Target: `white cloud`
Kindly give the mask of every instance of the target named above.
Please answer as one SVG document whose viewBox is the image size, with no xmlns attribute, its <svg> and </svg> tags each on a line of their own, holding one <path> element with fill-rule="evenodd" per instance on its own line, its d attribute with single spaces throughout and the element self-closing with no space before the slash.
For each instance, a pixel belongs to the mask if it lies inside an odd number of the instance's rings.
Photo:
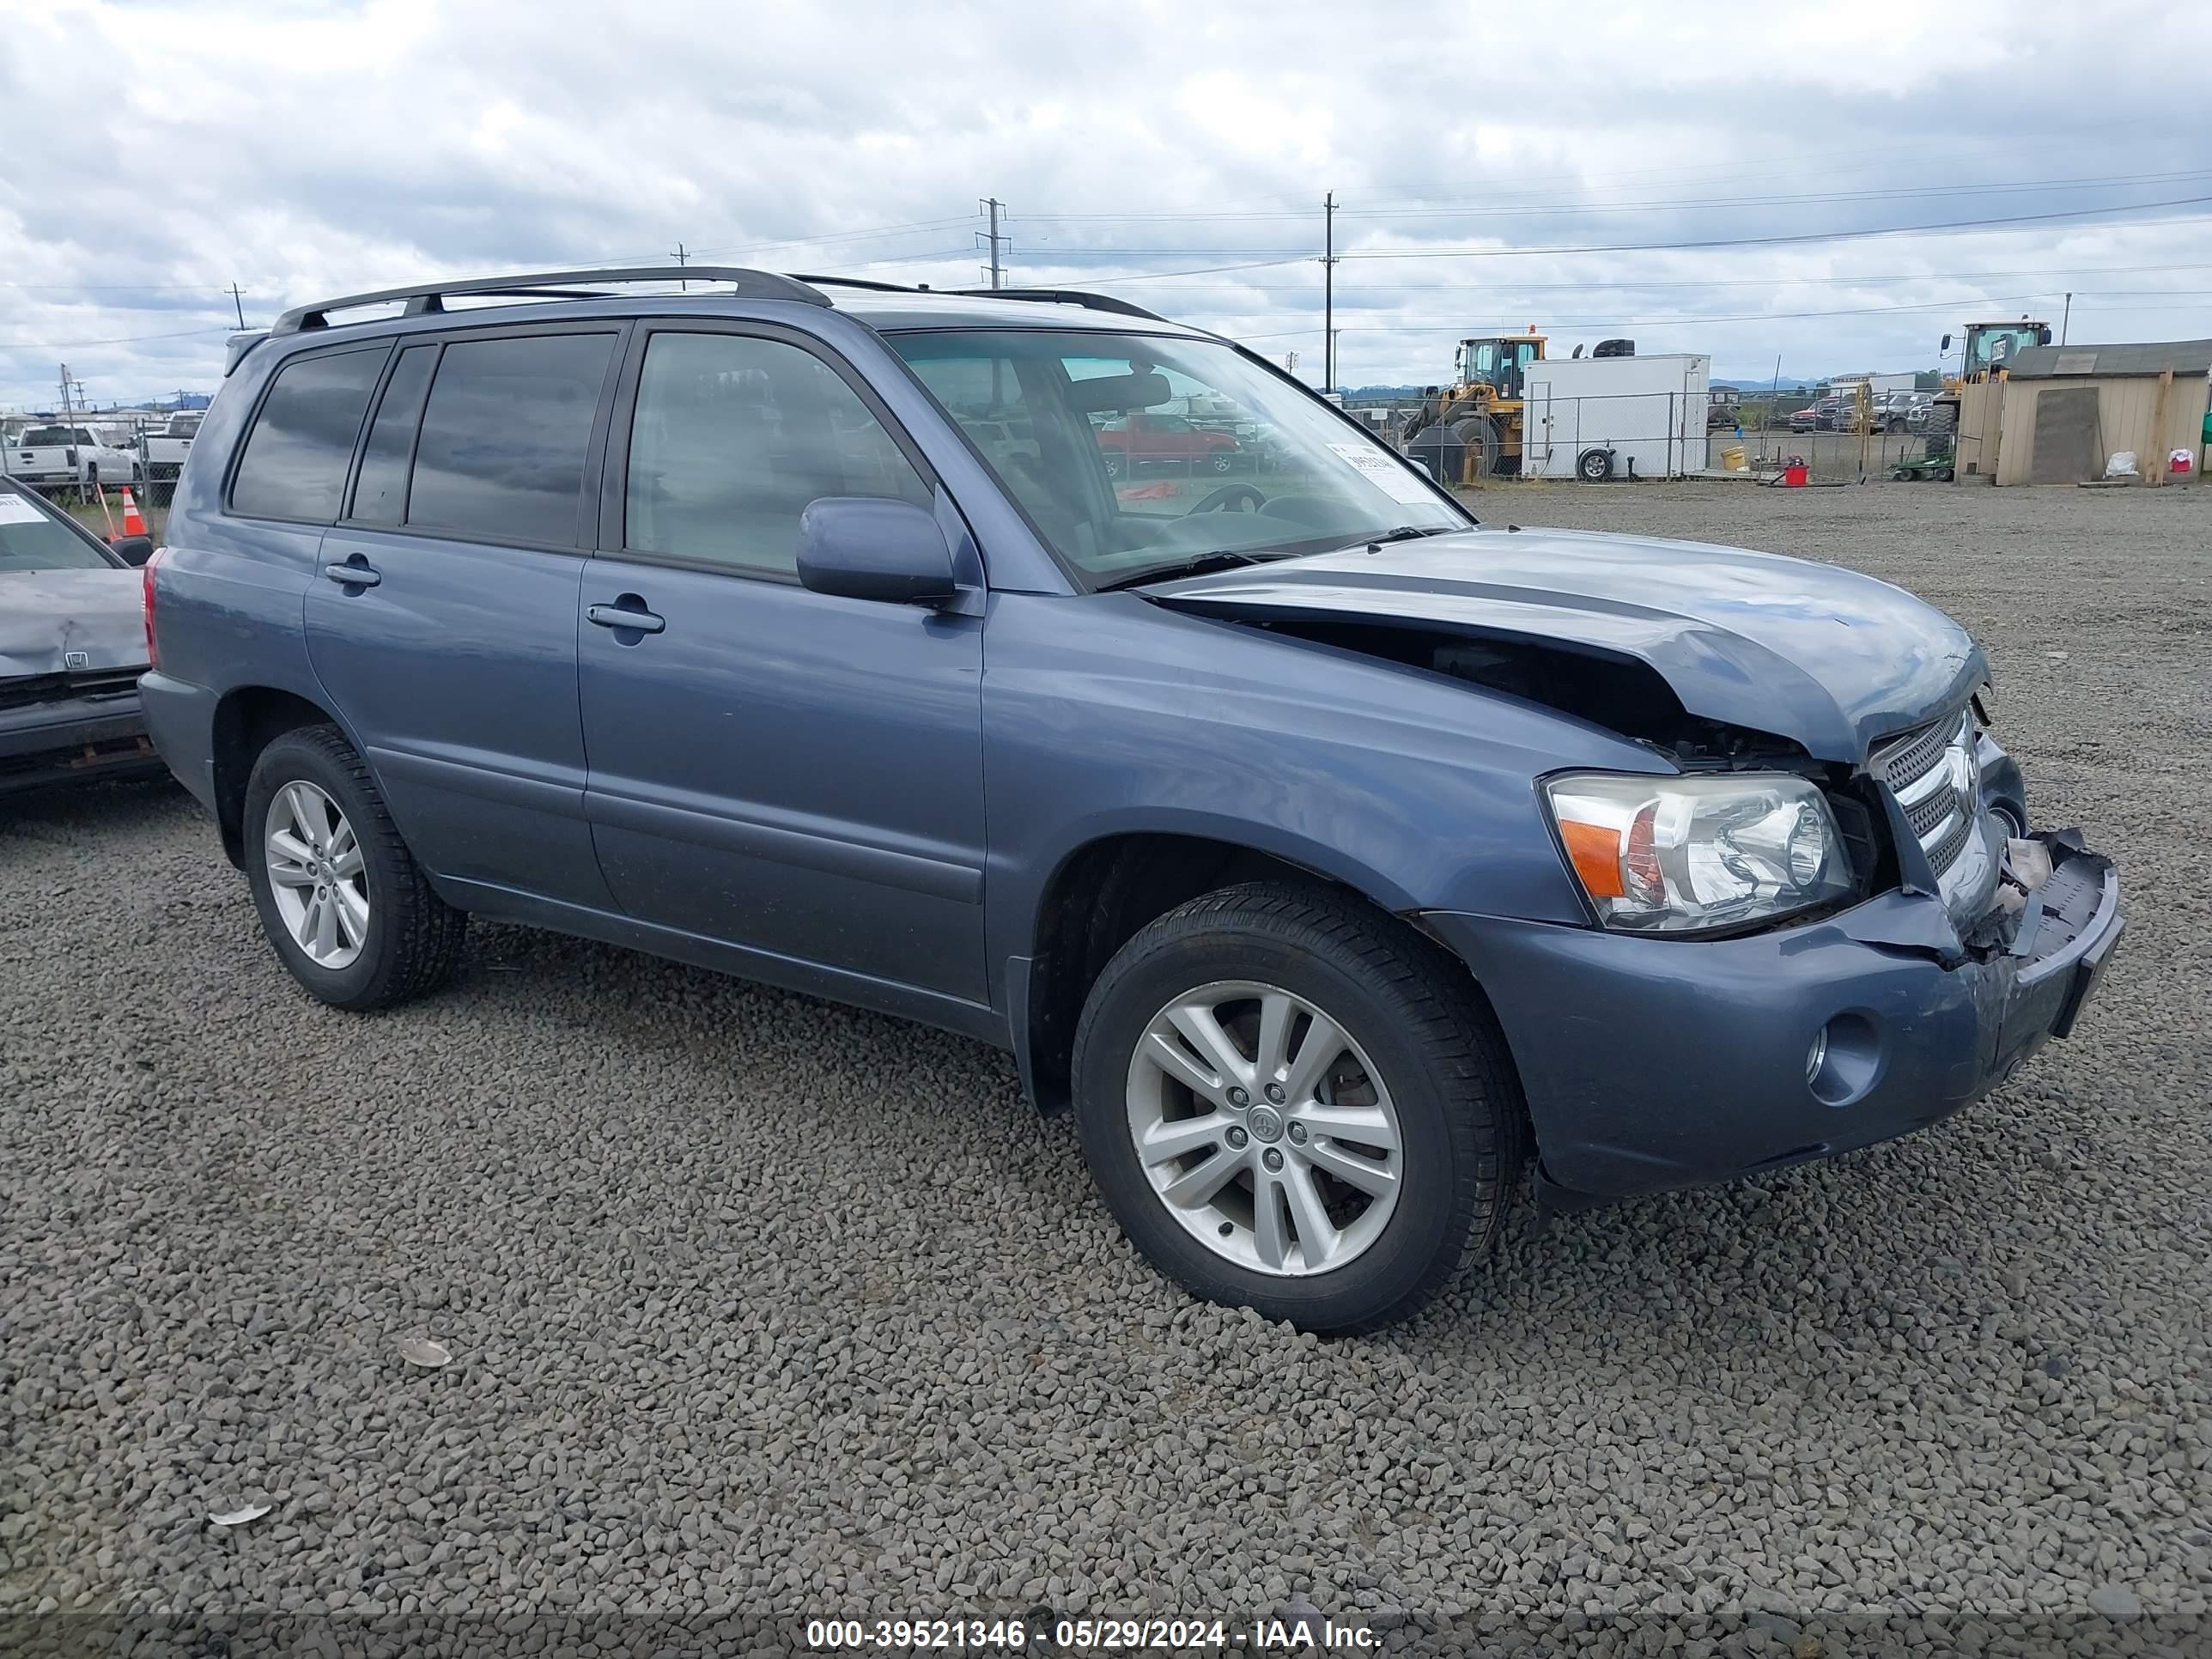
<svg viewBox="0 0 2212 1659">
<path fill-rule="evenodd" d="M 2201 75 L 2212 33 L 2203 12 L 2146 0 L 2095 10 L 1956 3 L 1922 14 L 1846 3 L 1761 14 L 1670 5 L 1352 7 L 1309 0 L 1205 9 L 1138 0 L 1046 6 L 891 4 L 605 7 L 393 0 L 329 5 L 0 0 L 0 407 L 46 402 L 63 358 L 100 399 L 214 383 L 236 281 L 252 323 L 301 300 L 441 274 L 665 257 L 679 240 L 705 258 L 941 283 L 976 280 L 981 195 L 1008 202 L 1016 280 L 1097 283 L 1320 366 L 1320 195 L 1337 192 L 1342 379 L 1434 379 L 1458 333 L 1538 323 L 1568 341 L 1626 331 L 1653 348 L 1711 350 L 1723 374 L 1928 365 L 1936 337 L 1975 310 L 2055 312 L 2075 289 L 2075 338 L 2212 335 L 2212 203 L 2081 226 L 2064 221 L 1958 234 L 1702 250 L 1529 255 L 1524 249 L 1787 235 L 2212 197 Z M 1480 246 L 1490 255 L 1370 258 Z"/>
</svg>

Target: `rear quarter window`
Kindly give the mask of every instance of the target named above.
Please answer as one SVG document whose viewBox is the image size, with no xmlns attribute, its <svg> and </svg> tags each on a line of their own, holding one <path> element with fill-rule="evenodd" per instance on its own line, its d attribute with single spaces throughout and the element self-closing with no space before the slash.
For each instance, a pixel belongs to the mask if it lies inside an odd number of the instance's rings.
<svg viewBox="0 0 2212 1659">
<path fill-rule="evenodd" d="M 231 508 L 246 516 L 327 523 L 337 518 L 346 473 L 373 388 L 386 356 L 387 345 L 380 341 L 371 348 L 297 358 L 279 369 L 248 434 L 232 489 Z"/>
</svg>

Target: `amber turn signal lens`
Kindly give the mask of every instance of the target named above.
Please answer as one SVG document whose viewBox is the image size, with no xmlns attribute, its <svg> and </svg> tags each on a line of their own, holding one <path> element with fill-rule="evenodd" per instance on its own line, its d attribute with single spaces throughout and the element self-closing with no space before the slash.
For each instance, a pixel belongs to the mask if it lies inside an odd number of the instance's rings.
<svg viewBox="0 0 2212 1659">
<path fill-rule="evenodd" d="M 1593 897 L 1626 897 L 1620 867 L 1620 840 L 1617 832 L 1605 826 L 1563 819 L 1559 825 L 1570 860 L 1586 891 Z"/>
</svg>

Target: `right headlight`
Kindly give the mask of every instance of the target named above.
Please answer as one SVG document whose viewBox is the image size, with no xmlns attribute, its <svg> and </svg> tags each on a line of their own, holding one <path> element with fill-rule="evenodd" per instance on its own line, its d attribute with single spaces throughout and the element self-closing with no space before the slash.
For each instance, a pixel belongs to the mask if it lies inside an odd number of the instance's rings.
<svg viewBox="0 0 2212 1659">
<path fill-rule="evenodd" d="M 1571 869 L 1606 927 L 1662 933 L 1709 930 L 1765 921 L 1829 902 L 1853 890 L 1848 856 L 1826 800 L 1812 783 L 1793 775 L 1765 774 L 1652 777 L 1615 774 L 1571 774 L 1549 778 L 1543 788 Z"/>
</svg>

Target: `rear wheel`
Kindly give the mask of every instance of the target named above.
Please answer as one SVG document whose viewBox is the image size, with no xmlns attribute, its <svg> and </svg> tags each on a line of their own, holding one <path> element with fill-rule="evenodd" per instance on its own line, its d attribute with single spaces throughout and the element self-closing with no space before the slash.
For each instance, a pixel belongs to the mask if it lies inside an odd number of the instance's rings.
<svg viewBox="0 0 2212 1659">
<path fill-rule="evenodd" d="M 1495 1025 L 1431 947 L 1352 899 L 1326 890 L 1268 883 L 1235 887 L 1196 899 L 1143 928 L 1112 959 L 1092 989 L 1075 1042 L 1078 1127 L 1092 1172 L 1123 1231 L 1154 1265 L 1198 1296 L 1327 1333 L 1368 1328 L 1410 1314 L 1496 1240 L 1517 1164 L 1521 1108 L 1516 1084 Z"/>
<path fill-rule="evenodd" d="M 425 993 L 450 978 L 459 956 L 467 916 L 441 901 L 401 840 L 367 768 L 335 726 L 298 728 L 274 738 L 256 761 L 247 785 L 243 826 L 248 880 L 265 933 L 289 972 L 319 1000 L 356 1011 L 386 1006 Z"/>
</svg>

